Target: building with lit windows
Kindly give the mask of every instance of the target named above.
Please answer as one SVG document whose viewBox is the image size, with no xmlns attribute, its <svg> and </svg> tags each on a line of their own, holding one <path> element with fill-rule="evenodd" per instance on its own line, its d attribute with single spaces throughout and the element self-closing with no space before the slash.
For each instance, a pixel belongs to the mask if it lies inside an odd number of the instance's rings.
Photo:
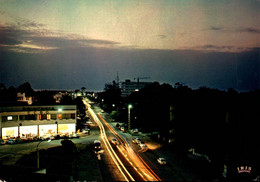
<svg viewBox="0 0 260 182">
<path fill-rule="evenodd" d="M 22 137 L 47 136 L 54 136 L 58 134 L 71 134 L 76 132 L 76 112 L 77 110 L 76 105 L 53 105 L 49 106 L 20 106 L 4 107 L 0 107 L 0 135 L 3 140 L 10 137 L 18 137 L 24 138 Z"/>
<path fill-rule="evenodd" d="M 29 105 L 32 105 L 33 101 L 33 97 L 31 96 L 26 96 L 26 93 L 22 93 L 18 92 L 17 95 L 17 102 L 25 102 Z"/>
<path fill-rule="evenodd" d="M 136 91 L 138 91 L 143 88 L 153 83 L 151 82 L 139 82 L 139 79 L 137 82 L 133 82 L 130 80 L 126 80 L 123 82 L 121 82 L 121 95 L 122 97 L 126 97 L 130 95 L 132 93 Z"/>
</svg>

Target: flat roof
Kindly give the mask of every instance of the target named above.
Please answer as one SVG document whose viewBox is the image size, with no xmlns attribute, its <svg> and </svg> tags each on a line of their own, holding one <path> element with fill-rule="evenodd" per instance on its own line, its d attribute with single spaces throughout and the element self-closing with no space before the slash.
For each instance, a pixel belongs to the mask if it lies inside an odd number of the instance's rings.
<svg viewBox="0 0 260 182">
<path fill-rule="evenodd" d="M 0 107 L 0 112 L 6 112 L 23 111 L 46 111 L 57 110 L 62 109 L 63 111 L 66 110 L 75 110 L 77 109 L 76 105 L 41 105 L 43 106 L 40 105 L 36 106 L 14 106 Z"/>
</svg>

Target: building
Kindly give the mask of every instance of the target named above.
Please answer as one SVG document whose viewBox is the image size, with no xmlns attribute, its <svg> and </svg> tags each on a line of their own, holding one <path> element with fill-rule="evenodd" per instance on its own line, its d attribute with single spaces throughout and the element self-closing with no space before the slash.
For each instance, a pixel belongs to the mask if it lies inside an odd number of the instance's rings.
<svg viewBox="0 0 260 182">
<path fill-rule="evenodd" d="M 77 110 L 76 105 L 52 105 L 48 106 L 20 106 L 4 107 L 0 107 L 0 135 L 3 140 L 10 137 L 19 137 L 23 138 L 38 136 L 40 137 L 45 136 L 51 136 L 59 134 L 71 134 L 76 132 L 76 114 Z"/>
<path fill-rule="evenodd" d="M 130 80 L 125 80 L 125 82 L 121 82 L 121 95 L 122 97 L 126 97 L 130 95 L 133 92 L 138 91 L 143 88 L 153 83 L 151 82 L 139 82 L 139 79 L 137 82 L 133 82 Z"/>
<path fill-rule="evenodd" d="M 27 96 L 25 95 L 27 94 L 23 93 L 18 92 L 17 95 L 17 102 L 25 102 L 29 105 L 32 105 L 33 101 L 33 97 L 31 96 Z"/>
</svg>

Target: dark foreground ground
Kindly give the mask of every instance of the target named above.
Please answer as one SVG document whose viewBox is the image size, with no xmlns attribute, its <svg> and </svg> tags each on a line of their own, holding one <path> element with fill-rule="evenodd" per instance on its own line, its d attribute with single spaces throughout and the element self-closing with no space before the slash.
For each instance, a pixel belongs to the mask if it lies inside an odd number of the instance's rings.
<svg viewBox="0 0 260 182">
<path fill-rule="evenodd" d="M 40 151 L 40 170 L 46 172 L 46 174 L 37 173 L 36 162 L 36 152 L 25 155 L 17 161 L 16 165 L 12 166 L 2 165 L 0 167 L 0 181 L 64 181 L 104 181 L 103 178 L 104 174 L 101 174 L 101 170 L 103 164 L 98 161 L 93 151 L 90 147 L 83 144 L 76 144 L 77 152 L 71 153 L 66 151 L 61 147 L 56 147 L 45 150 Z"/>
</svg>

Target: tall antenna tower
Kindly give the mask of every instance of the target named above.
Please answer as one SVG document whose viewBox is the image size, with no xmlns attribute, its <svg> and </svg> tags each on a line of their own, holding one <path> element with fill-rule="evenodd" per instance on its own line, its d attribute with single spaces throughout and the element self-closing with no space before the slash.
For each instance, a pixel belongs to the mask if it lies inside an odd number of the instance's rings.
<svg viewBox="0 0 260 182">
<path fill-rule="evenodd" d="M 119 76 L 117 71 L 116 81 L 118 85 L 119 83 Z"/>
</svg>

